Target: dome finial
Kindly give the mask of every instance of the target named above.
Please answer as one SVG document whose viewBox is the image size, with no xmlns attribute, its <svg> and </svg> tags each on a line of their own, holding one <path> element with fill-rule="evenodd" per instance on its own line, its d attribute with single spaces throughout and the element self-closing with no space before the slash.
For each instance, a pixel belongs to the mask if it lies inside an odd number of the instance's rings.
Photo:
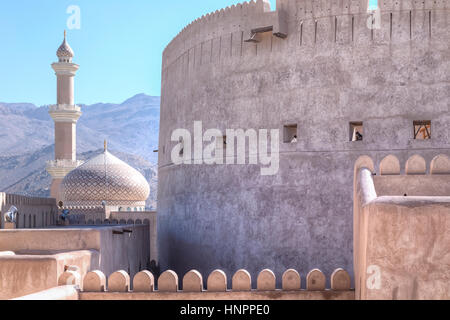
<svg viewBox="0 0 450 320">
<path fill-rule="evenodd" d="M 104 150 L 106 153 L 107 149 L 107 141 L 105 138 L 104 143 Z"/>
<path fill-rule="evenodd" d="M 57 51 L 57 58 L 58 56 L 60 62 L 67 62 L 71 63 L 74 55 L 74 53 L 72 49 L 68 43 L 66 37 L 67 37 L 67 33 L 65 29 L 64 32 L 64 38 L 63 42 Z"/>
</svg>

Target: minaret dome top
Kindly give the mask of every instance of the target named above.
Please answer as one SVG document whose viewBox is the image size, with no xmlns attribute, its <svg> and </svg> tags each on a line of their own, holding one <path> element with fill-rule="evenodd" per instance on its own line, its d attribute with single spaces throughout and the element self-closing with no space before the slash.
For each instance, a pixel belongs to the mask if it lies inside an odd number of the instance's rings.
<svg viewBox="0 0 450 320">
<path fill-rule="evenodd" d="M 56 54 L 59 59 L 59 62 L 71 62 L 74 55 L 74 53 L 72 49 L 68 43 L 67 44 L 66 35 L 66 31 L 64 31 L 64 38 L 63 42 L 59 48 L 58 49 Z"/>
</svg>

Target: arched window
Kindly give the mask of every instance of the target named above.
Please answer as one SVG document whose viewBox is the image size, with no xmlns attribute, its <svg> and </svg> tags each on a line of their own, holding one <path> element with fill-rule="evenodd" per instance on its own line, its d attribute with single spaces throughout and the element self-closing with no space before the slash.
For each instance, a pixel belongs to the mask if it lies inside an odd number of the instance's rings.
<svg viewBox="0 0 450 320">
<path fill-rule="evenodd" d="M 122 211 L 122 207 L 119 207 L 118 211 L 121 212 Z"/>
<path fill-rule="evenodd" d="M 128 206 L 127 211 L 131 211 L 131 208 L 129 207 Z"/>
</svg>

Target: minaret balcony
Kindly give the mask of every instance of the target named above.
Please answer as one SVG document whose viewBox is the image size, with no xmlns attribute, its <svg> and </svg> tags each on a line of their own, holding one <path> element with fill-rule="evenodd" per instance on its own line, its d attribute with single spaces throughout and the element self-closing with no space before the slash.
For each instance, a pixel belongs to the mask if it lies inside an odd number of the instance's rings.
<svg viewBox="0 0 450 320">
<path fill-rule="evenodd" d="M 83 164 L 83 161 L 77 160 L 64 159 L 60 159 L 58 160 L 53 160 L 47 161 L 46 165 L 47 163 L 46 169 L 49 173 L 54 179 L 60 178 L 61 179 L 65 177 L 68 173 L 75 169 L 79 166 Z"/>
<path fill-rule="evenodd" d="M 49 108 L 49 112 L 66 111 L 73 111 L 80 112 L 82 108 L 76 105 L 60 104 L 56 104 L 58 105 L 50 105 Z"/>
<path fill-rule="evenodd" d="M 57 105 L 53 105 L 49 106 L 49 113 L 52 118 L 55 122 L 69 122 L 76 123 L 82 114 L 81 109 L 81 107 L 75 105 L 59 104 Z"/>
</svg>

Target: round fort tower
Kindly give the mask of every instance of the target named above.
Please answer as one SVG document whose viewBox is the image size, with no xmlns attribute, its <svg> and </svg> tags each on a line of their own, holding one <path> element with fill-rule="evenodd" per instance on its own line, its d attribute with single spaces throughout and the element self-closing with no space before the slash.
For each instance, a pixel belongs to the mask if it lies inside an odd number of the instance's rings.
<svg viewBox="0 0 450 320">
<path fill-rule="evenodd" d="M 181 31 L 166 48 L 163 55 L 160 133 L 159 143 L 158 232 L 161 269 L 174 269 L 179 275 L 196 268 L 204 275 L 219 267 L 230 276 L 239 268 L 245 268 L 254 274 L 265 268 L 273 269 L 279 281 L 285 269 L 296 268 L 304 278 L 309 270 L 319 267 L 327 276 L 338 266 L 353 271 L 353 165 L 359 156 L 368 155 L 378 163 L 391 153 L 403 163 L 412 155 L 419 154 L 429 163 L 437 154 L 450 154 L 450 0 L 378 0 L 379 10 L 368 11 L 368 0 L 315 1 L 311 0 L 277 0 L 277 8 L 273 12 L 265 1 L 259 0 L 230 7 L 199 18 Z M 274 175 L 261 176 L 260 165 L 241 165 L 173 164 L 170 153 L 178 141 L 170 141 L 173 131 L 182 127 L 194 133 L 194 121 L 202 121 L 203 130 L 215 127 L 225 133 L 225 129 L 279 129 L 279 171 Z"/>
</svg>

